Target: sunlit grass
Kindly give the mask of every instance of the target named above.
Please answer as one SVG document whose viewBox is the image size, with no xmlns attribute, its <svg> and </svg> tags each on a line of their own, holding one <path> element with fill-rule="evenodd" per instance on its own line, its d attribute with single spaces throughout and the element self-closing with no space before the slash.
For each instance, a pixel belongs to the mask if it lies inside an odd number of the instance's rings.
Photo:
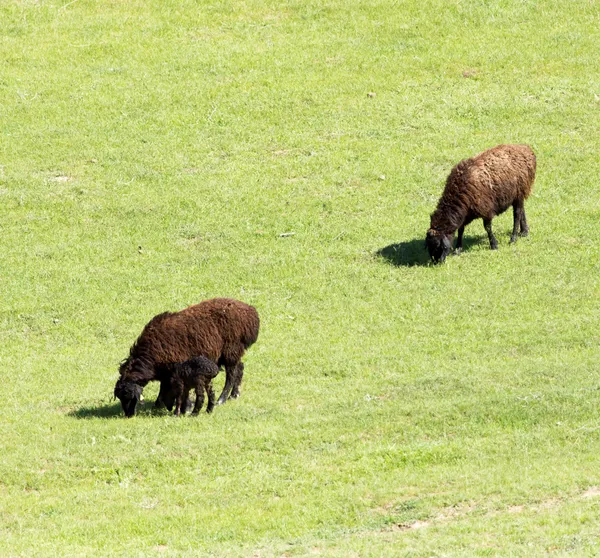
<svg viewBox="0 0 600 558">
<path fill-rule="evenodd" d="M 0 2 L 0 45 L 4 63 L 0 79 L 0 320 L 3 391 L 0 475 L 0 554 L 7 555 L 323 555 L 529 555 L 549 552 L 595 554 L 599 504 L 598 344 L 600 167 L 597 115 L 600 108 L 599 9 L 593 2 L 238 2 L 9 2 Z M 207 416 L 180 419 L 149 411 L 158 386 L 145 389 L 147 405 L 135 419 L 124 420 L 111 396 L 119 363 L 146 322 L 158 312 L 178 309 L 214 296 L 233 296 L 256 306 L 262 318 L 259 340 L 247 353 L 242 397 Z M 532 235 L 509 246 L 511 213 L 494 220 L 500 250 L 489 251 L 481 221 L 467 227 L 464 253 L 435 268 L 427 264 L 424 235 L 448 171 L 461 159 L 506 142 L 530 143 L 538 156 L 538 177 L 526 208 Z"/>
</svg>

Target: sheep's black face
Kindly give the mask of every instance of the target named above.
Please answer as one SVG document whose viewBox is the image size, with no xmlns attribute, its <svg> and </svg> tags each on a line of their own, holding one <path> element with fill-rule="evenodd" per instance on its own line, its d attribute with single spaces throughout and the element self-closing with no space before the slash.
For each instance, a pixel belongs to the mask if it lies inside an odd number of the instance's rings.
<svg viewBox="0 0 600 558">
<path fill-rule="evenodd" d="M 118 380 L 114 390 L 114 394 L 120 401 L 125 415 L 127 418 L 134 416 L 137 404 L 140 401 L 143 387 L 134 383 L 121 380 Z"/>
<path fill-rule="evenodd" d="M 428 230 L 426 238 L 426 245 L 431 258 L 436 263 L 443 263 L 452 250 L 452 238 L 432 230 Z"/>
</svg>

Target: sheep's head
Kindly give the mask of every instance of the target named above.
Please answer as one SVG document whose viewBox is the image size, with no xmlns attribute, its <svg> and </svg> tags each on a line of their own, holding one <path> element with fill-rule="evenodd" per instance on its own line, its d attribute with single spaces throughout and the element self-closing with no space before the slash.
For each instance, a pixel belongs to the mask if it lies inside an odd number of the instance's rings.
<svg viewBox="0 0 600 558">
<path fill-rule="evenodd" d="M 452 235 L 446 235 L 434 229 L 428 229 L 426 237 L 426 245 L 430 255 L 434 263 L 443 263 L 452 250 Z"/>
<path fill-rule="evenodd" d="M 126 417 L 130 417 L 134 416 L 136 407 L 141 398 L 143 387 L 131 381 L 120 378 L 117 382 L 114 389 L 114 396 L 119 399 Z"/>
</svg>

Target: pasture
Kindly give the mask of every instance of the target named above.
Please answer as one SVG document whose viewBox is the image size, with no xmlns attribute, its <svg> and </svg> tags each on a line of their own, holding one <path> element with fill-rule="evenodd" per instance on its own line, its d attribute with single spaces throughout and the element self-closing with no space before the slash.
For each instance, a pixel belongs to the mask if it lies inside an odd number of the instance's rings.
<svg viewBox="0 0 600 558">
<path fill-rule="evenodd" d="M 475 556 L 594 555 L 600 553 L 600 335 L 599 331 L 600 99 L 600 6 L 589 0 L 426 0 L 178 1 L 0 0 L 0 336 L 1 393 L 0 556 Z M 146 405 L 134 418 L 126 420 L 112 394 L 120 361 L 151 316 L 221 295 L 254 304 L 261 316 L 261 335 L 247 353 L 241 397 L 195 419 L 151 412 L 158 385 L 145 388 Z M 480 220 L 467 226 L 463 254 L 431 267 L 424 246 L 425 232 L 449 171 L 459 161 L 500 143 L 527 143 L 536 151 L 538 168 L 532 196 L 525 203 L 531 234 L 510 247 L 511 211 L 493 221 L 500 250 L 491 252 Z"/>
</svg>

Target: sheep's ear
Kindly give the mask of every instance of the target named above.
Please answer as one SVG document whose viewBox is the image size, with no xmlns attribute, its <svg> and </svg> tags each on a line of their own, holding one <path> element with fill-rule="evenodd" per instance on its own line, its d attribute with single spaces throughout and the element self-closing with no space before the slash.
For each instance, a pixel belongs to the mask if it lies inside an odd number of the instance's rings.
<svg viewBox="0 0 600 558">
<path fill-rule="evenodd" d="M 428 244 L 428 242 L 433 236 L 432 230 L 430 229 L 429 229 L 426 234 L 426 238 L 424 243 L 424 247 L 427 248 Z"/>
<path fill-rule="evenodd" d="M 451 250 L 451 246 L 452 247 L 450 239 L 448 237 L 444 236 L 442 240 L 443 245 L 446 249 Z"/>
</svg>

